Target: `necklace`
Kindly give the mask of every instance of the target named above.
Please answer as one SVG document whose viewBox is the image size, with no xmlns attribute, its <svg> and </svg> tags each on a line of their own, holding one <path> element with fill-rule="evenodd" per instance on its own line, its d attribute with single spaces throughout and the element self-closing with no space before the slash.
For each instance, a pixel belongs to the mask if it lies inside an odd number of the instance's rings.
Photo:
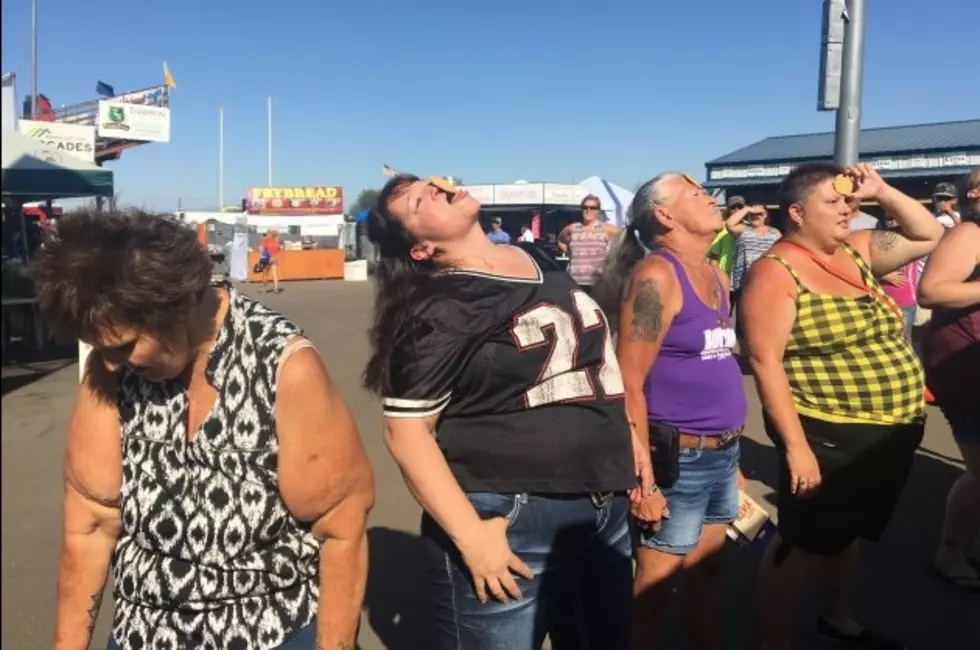
<svg viewBox="0 0 980 650">
<path fill-rule="evenodd" d="M 697 268 L 697 273 L 702 281 L 707 282 L 710 302 L 707 306 L 717 313 L 717 325 L 718 329 L 730 327 L 728 316 L 723 309 L 724 303 L 721 296 L 721 282 L 716 273 L 707 261 L 703 261 Z M 690 264 L 686 262 L 678 255 L 677 257 L 681 264 L 686 270 L 693 271 Z M 705 273 L 706 268 L 711 277 L 708 279 Z"/>
</svg>

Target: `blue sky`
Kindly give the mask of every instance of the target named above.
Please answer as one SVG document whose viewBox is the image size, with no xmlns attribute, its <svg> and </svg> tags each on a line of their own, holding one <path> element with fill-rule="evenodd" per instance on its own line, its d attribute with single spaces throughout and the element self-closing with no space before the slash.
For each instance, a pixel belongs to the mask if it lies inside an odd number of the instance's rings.
<svg viewBox="0 0 980 650">
<path fill-rule="evenodd" d="M 245 188 L 266 183 L 266 95 L 274 95 L 274 181 L 278 185 L 338 184 L 351 201 L 362 188 L 380 186 L 382 163 L 415 173 L 456 175 L 468 182 L 507 182 L 518 179 L 572 182 L 596 173 L 628 188 L 666 168 L 704 174 L 703 162 L 767 136 L 833 130 L 833 114 L 816 112 L 821 0 L 695 0 L 673 3 L 646 0 L 487 2 L 346 2 L 226 0 L 117 3 L 39 0 L 39 89 L 57 105 L 92 99 L 97 79 L 112 84 L 118 92 L 160 84 L 162 61 L 167 60 L 178 86 L 173 95 L 172 142 L 140 146 L 110 165 L 124 203 L 174 210 L 180 197 L 188 209 L 211 207 L 218 202 L 218 106 L 225 109 L 225 195 L 228 203 L 244 195 Z M 926 5 L 908 0 L 869 0 L 863 126 L 881 126 L 974 118 L 980 116 L 980 84 L 975 77 L 980 1 L 946 0 Z M 16 71 L 21 96 L 30 91 L 30 0 L 6 0 L 3 4 L 2 71 Z"/>
</svg>

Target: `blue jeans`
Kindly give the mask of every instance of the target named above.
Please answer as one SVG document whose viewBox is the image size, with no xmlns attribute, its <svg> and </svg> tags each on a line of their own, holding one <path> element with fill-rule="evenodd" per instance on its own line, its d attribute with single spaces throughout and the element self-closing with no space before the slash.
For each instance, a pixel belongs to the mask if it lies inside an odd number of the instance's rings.
<svg viewBox="0 0 980 650">
<path fill-rule="evenodd" d="M 664 519 L 660 531 L 644 530 L 639 532 L 640 544 L 644 547 L 676 555 L 685 555 L 694 550 L 700 539 L 705 524 L 729 524 L 738 517 L 738 484 L 737 473 L 740 454 L 739 443 L 725 449 L 717 450 L 683 448 L 679 452 L 679 477 L 672 487 L 663 489 L 670 516 Z"/>
<path fill-rule="evenodd" d="M 467 495 L 482 519 L 505 516 L 508 521 L 507 538 L 511 549 L 535 574 L 534 580 L 516 579 L 524 598 L 503 603 L 491 598 L 485 605 L 476 599 L 469 572 L 454 545 L 432 519 L 423 515 L 424 562 L 428 575 L 436 622 L 433 650 L 539 650 L 547 633 L 555 650 L 627 650 L 632 618 L 632 558 L 628 519 L 628 501 L 624 495 L 609 496 L 605 502 L 586 495 L 546 495 L 475 493 Z"/>
<path fill-rule="evenodd" d="M 278 647 L 278 650 L 313 650 L 317 647 L 316 642 L 316 622 L 302 629 L 284 643 Z M 107 650 L 125 650 L 115 640 L 111 635 L 107 646 Z"/>
</svg>

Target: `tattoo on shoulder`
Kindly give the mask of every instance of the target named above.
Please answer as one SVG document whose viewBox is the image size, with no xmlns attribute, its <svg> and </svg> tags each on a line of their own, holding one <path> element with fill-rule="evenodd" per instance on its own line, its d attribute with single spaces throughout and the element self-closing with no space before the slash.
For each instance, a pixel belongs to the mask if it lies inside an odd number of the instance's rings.
<svg viewBox="0 0 980 650">
<path fill-rule="evenodd" d="M 657 283 L 651 279 L 642 279 L 634 284 L 632 305 L 633 311 L 631 326 L 630 340 L 651 342 L 656 341 L 662 331 L 664 308 Z"/>
<path fill-rule="evenodd" d="M 88 616 L 89 620 L 88 629 L 90 636 L 94 630 L 101 606 L 103 595 L 103 589 L 102 589 L 90 595 L 90 606 L 88 610 Z"/>
<path fill-rule="evenodd" d="M 892 231 L 880 230 L 876 230 L 871 233 L 871 242 L 878 251 L 883 252 L 887 252 L 896 246 L 900 240 L 900 235 Z"/>
</svg>

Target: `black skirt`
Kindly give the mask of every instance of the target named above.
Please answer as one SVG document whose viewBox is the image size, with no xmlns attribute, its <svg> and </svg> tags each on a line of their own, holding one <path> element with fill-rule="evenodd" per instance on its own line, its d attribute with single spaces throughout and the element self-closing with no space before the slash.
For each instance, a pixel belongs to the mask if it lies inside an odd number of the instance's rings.
<svg viewBox="0 0 980 650">
<path fill-rule="evenodd" d="M 892 425 L 836 423 L 799 415 L 804 431 L 820 467 L 823 483 L 811 496 L 799 497 L 791 493 L 789 472 L 782 441 L 769 417 L 765 417 L 766 432 L 779 450 L 778 527 L 780 535 L 789 545 L 815 554 L 827 556 L 837 555 L 858 539 L 877 542 L 885 530 L 910 473 L 916 451 L 924 436 L 924 422 Z"/>
</svg>

